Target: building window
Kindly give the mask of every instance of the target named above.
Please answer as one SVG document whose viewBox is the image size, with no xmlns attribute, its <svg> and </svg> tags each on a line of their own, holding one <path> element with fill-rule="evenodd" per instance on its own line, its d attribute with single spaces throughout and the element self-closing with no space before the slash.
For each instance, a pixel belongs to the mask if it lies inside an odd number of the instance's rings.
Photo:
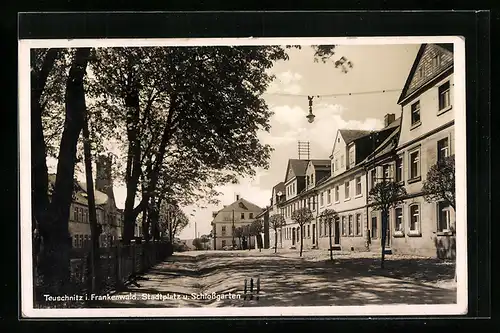
<svg viewBox="0 0 500 333">
<path fill-rule="evenodd" d="M 329 222 L 327 221 L 325 221 L 323 228 L 324 226 L 324 234 L 325 236 L 330 234 L 329 233 L 329 232 L 327 228 L 329 228 Z"/>
<path fill-rule="evenodd" d="M 253 213 L 249 213 L 249 219 L 253 219 Z"/>
<path fill-rule="evenodd" d="M 78 208 L 78 218 L 79 222 L 84 222 L 83 215 L 83 210 L 82 208 Z"/>
<path fill-rule="evenodd" d="M 354 232 L 353 217 L 354 216 L 350 215 L 348 217 L 348 224 L 349 222 L 348 227 L 349 229 L 348 230 L 349 236 L 353 236 L 354 234 Z"/>
<path fill-rule="evenodd" d="M 356 235 L 358 236 L 362 235 L 362 229 L 361 218 L 361 214 L 359 213 L 357 214 L 356 215 Z"/>
<path fill-rule="evenodd" d="M 307 237 L 310 238 L 310 225 L 307 225 Z"/>
<path fill-rule="evenodd" d="M 338 202 L 339 202 L 339 188 L 338 184 L 335 188 L 335 201 Z"/>
<path fill-rule="evenodd" d="M 338 171 L 339 167 L 338 159 L 335 159 L 335 170 Z"/>
<path fill-rule="evenodd" d="M 342 169 L 344 166 L 344 155 L 341 155 L 340 157 L 340 161 L 341 165 L 340 165 Z"/>
<path fill-rule="evenodd" d="M 221 231 L 221 235 L 224 236 L 226 235 L 226 226 L 222 226 Z"/>
<path fill-rule="evenodd" d="M 441 110 L 445 109 L 451 105 L 450 94 L 450 83 L 449 81 L 438 87 L 439 97 L 439 110 Z"/>
<path fill-rule="evenodd" d="M 350 183 L 351 182 L 347 181 L 345 183 L 345 199 L 348 199 L 350 196 Z"/>
<path fill-rule="evenodd" d="M 387 164 L 383 166 L 383 174 L 384 180 L 392 181 L 391 180 L 391 171 L 390 167 L 392 167 L 388 164 Z"/>
<path fill-rule="evenodd" d="M 224 247 L 226 246 L 226 240 L 222 240 L 221 244 L 223 248 Z"/>
<path fill-rule="evenodd" d="M 74 235 L 72 238 L 73 243 L 73 247 L 76 248 L 78 248 L 78 235 Z"/>
<path fill-rule="evenodd" d="M 292 185 L 292 189 L 293 193 L 291 194 L 295 194 L 296 192 L 296 185 L 294 182 Z"/>
<path fill-rule="evenodd" d="M 438 232 L 446 232 L 451 231 L 451 219 L 450 208 L 449 204 L 443 201 L 437 203 L 438 213 Z"/>
<path fill-rule="evenodd" d="M 326 193 L 327 197 L 327 204 L 330 204 L 331 202 L 331 189 L 328 189 Z"/>
<path fill-rule="evenodd" d="M 349 151 L 349 156 L 348 154 L 349 161 L 348 165 L 350 166 L 348 167 L 353 167 L 355 163 L 354 152 L 354 148 L 351 148 Z"/>
<path fill-rule="evenodd" d="M 315 211 L 316 209 L 316 196 L 313 196 L 312 199 L 312 210 Z"/>
<path fill-rule="evenodd" d="M 314 174 L 311 174 L 311 186 L 314 186 Z"/>
<path fill-rule="evenodd" d="M 409 206 L 410 218 L 410 231 L 414 232 L 418 232 L 419 231 L 420 215 L 419 206 L 416 204 Z"/>
<path fill-rule="evenodd" d="M 396 160 L 396 182 L 400 182 L 403 181 L 403 161 L 402 157 L 398 156 L 398 157 Z"/>
<path fill-rule="evenodd" d="M 76 207 L 74 207 L 73 212 L 74 210 L 73 215 L 73 220 L 77 222 L 78 222 L 78 208 Z"/>
<path fill-rule="evenodd" d="M 324 205 L 324 192 L 322 192 L 319 194 L 320 200 L 320 206 L 323 207 Z"/>
<path fill-rule="evenodd" d="M 347 225 L 345 216 L 342 216 L 342 235 L 345 236 L 347 235 Z"/>
<path fill-rule="evenodd" d="M 419 149 L 409 153 L 410 173 L 410 179 L 414 179 L 420 176 L 420 166 Z"/>
<path fill-rule="evenodd" d="M 402 232 L 403 230 L 403 211 L 402 207 L 399 207 L 395 208 L 395 223 L 394 230 Z"/>
<path fill-rule="evenodd" d="M 372 239 L 376 239 L 378 234 L 378 228 L 377 217 L 376 215 L 372 215 L 371 220 L 371 237 Z"/>
<path fill-rule="evenodd" d="M 420 102 L 418 101 L 411 105 L 411 125 L 416 125 L 414 124 L 420 123 Z"/>
<path fill-rule="evenodd" d="M 245 214 L 243 213 L 241 213 L 241 217 L 240 215 L 241 219 L 245 219 Z"/>
<path fill-rule="evenodd" d="M 440 140 L 437 142 L 438 156 L 438 162 L 440 162 L 444 160 L 445 158 L 449 156 L 449 142 L 448 138 L 443 138 L 445 139 Z"/>
<path fill-rule="evenodd" d="M 359 176 L 357 177 L 356 178 L 356 195 L 361 195 L 362 189 L 361 181 L 361 177 Z"/>
<path fill-rule="evenodd" d="M 78 235 L 78 246 L 79 248 L 83 247 L 84 240 L 83 235 Z"/>
<path fill-rule="evenodd" d="M 374 170 L 371 170 L 370 175 L 370 180 L 371 188 L 374 188 L 376 186 L 377 178 L 377 173 L 376 169 L 372 169 Z"/>
</svg>

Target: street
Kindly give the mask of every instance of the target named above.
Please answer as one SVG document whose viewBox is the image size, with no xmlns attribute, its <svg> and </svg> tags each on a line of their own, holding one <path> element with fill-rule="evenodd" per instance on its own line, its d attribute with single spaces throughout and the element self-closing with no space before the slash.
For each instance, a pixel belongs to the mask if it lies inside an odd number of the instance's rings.
<svg viewBox="0 0 500 333">
<path fill-rule="evenodd" d="M 454 264 L 435 259 L 408 257 L 392 255 L 386 257 L 386 268 L 381 271 L 379 257 L 376 253 L 336 253 L 332 263 L 326 251 L 314 250 L 305 252 L 301 259 L 296 251 L 281 250 L 276 254 L 266 249 L 261 252 L 257 250 L 245 251 L 195 251 L 178 253 L 152 268 L 148 273 L 136 281 L 137 285 L 130 285 L 129 290 L 113 295 L 114 299 L 101 300 L 98 307 L 234 307 L 257 306 L 333 306 L 399 304 L 456 304 L 456 285 L 454 281 Z M 259 292 L 249 301 L 250 279 L 253 279 L 253 291 L 257 290 L 257 279 L 260 280 Z M 245 298 L 245 279 L 247 279 L 247 293 Z"/>
</svg>

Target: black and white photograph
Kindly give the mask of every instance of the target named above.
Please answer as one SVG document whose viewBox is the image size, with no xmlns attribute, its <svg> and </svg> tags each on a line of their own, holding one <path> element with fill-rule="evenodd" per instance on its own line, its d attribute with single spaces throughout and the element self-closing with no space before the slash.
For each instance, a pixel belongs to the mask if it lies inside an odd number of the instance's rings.
<svg viewBox="0 0 500 333">
<path fill-rule="evenodd" d="M 465 43 L 460 37 L 400 37 L 318 38 L 95 39 L 19 40 L 19 103 L 21 227 L 21 308 L 24 317 L 145 317 L 318 316 L 435 315 L 464 314 L 467 310 L 467 241 L 465 93 Z"/>
</svg>

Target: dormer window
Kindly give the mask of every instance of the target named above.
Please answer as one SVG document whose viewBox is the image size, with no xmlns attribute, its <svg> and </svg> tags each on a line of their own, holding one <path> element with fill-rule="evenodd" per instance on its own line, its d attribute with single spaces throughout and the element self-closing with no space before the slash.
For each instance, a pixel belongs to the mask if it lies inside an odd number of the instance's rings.
<svg viewBox="0 0 500 333">
<path fill-rule="evenodd" d="M 432 63 L 434 67 L 440 67 L 442 62 L 442 58 L 440 54 L 436 54 L 436 56 L 435 54 L 432 60 Z"/>
</svg>

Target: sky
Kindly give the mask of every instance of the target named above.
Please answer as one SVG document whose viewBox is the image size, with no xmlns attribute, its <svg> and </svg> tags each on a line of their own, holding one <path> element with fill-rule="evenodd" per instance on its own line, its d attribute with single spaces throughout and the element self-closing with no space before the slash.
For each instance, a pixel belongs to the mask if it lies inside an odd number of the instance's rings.
<svg viewBox="0 0 500 333">
<path fill-rule="evenodd" d="M 295 49 L 289 50 L 290 60 L 277 62 L 269 72 L 277 77 L 263 96 L 274 115 L 270 118 L 271 131 L 259 133 L 260 142 L 271 145 L 274 149 L 270 161 L 270 167 L 266 170 L 256 169 L 256 177 L 241 179 L 238 185 L 229 185 L 218 188 L 221 193 L 219 206 L 207 205 L 204 209 L 194 206 L 183 207 L 190 220 L 189 224 L 180 234 L 181 239 L 195 239 L 195 224 L 198 235 L 209 234 L 211 227 L 212 213 L 233 202 L 237 194 L 249 201 L 264 208 L 270 202 L 272 186 L 284 180 L 288 158 L 298 158 L 298 141 L 310 141 L 310 158 L 317 159 L 328 159 L 332 149 L 337 129 L 362 129 L 369 130 L 383 127 L 384 114 L 395 113 L 397 118 L 402 113 L 397 101 L 419 48 L 420 44 L 399 44 L 397 45 L 338 45 L 333 60 L 343 56 L 353 62 L 353 68 L 346 73 L 335 67 L 332 61 L 325 63 L 314 61 L 314 50 L 310 47 L 304 46 L 301 50 Z M 124 185 L 115 185 L 114 190 L 117 207 L 124 208 L 126 192 Z M 308 123 L 306 116 L 308 112 L 308 95 L 320 96 L 313 99 L 313 112 L 316 116 L 314 123 Z M 350 96 L 327 96 L 334 94 L 363 93 L 384 90 L 400 90 L 382 93 L 364 94 L 357 94 Z M 48 160 L 49 171 L 54 169 L 56 162 Z M 79 180 L 85 181 L 84 174 L 76 173 Z"/>
</svg>

